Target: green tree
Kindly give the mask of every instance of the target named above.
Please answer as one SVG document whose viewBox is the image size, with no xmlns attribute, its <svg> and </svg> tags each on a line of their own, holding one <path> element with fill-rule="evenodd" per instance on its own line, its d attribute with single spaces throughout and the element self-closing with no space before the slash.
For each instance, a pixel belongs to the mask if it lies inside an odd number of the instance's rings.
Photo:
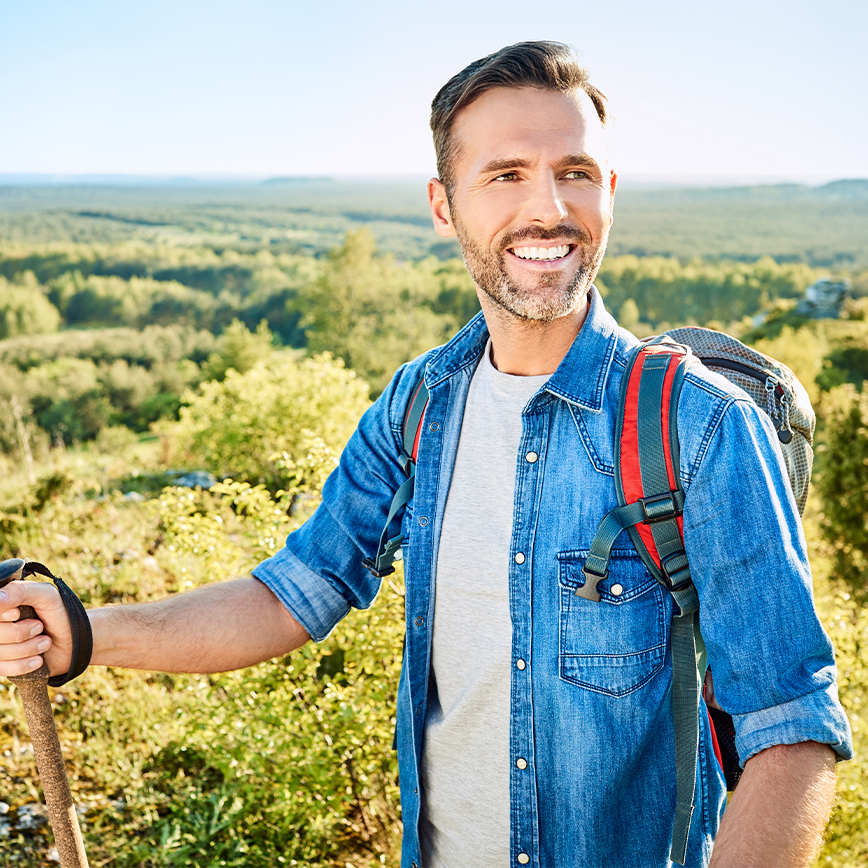
<svg viewBox="0 0 868 868">
<path fill-rule="evenodd" d="M 834 548 L 835 569 L 839 577 L 843 579 L 862 597 L 868 592 L 868 390 L 858 391 L 849 383 L 830 391 L 824 400 L 825 414 L 825 439 L 822 469 L 818 482 L 823 504 L 823 525 L 824 535 Z"/>
<path fill-rule="evenodd" d="M 0 339 L 11 338 L 21 335 L 44 334 L 57 331 L 60 321 L 60 314 L 46 297 L 38 286 L 17 286 L 0 277 Z"/>
<path fill-rule="evenodd" d="M 455 316 L 434 312 L 442 287 L 430 266 L 416 267 L 408 263 L 397 263 L 392 256 L 377 256 L 374 237 L 367 229 L 347 233 L 345 243 L 329 253 L 320 276 L 292 303 L 302 312 L 309 352 L 331 351 L 371 384 L 373 394 L 380 394 L 397 367 L 428 349 L 446 341 L 457 325 Z"/>
<path fill-rule="evenodd" d="M 265 320 L 260 322 L 254 334 L 239 320 L 235 318 L 224 333 L 218 338 L 216 348 L 203 367 L 203 377 L 207 380 L 223 380 L 230 369 L 243 374 L 260 362 L 265 361 L 272 352 L 272 335 Z"/>
</svg>

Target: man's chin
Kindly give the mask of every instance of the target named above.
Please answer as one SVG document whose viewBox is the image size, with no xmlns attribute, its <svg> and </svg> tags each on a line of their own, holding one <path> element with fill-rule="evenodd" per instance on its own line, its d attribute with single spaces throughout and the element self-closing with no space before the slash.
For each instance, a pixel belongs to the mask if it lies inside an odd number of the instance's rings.
<svg viewBox="0 0 868 868">
<path fill-rule="evenodd" d="M 501 287 L 496 293 L 485 291 L 496 307 L 518 319 L 528 323 L 548 324 L 573 313 L 585 303 L 590 288 L 575 288 L 560 293 L 540 296 L 539 292 L 532 293 L 518 292 Z"/>
</svg>

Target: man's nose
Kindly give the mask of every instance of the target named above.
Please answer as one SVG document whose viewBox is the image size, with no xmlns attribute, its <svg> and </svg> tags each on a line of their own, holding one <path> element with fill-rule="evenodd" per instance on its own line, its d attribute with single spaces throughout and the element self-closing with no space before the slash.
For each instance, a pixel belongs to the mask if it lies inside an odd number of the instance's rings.
<svg viewBox="0 0 868 868">
<path fill-rule="evenodd" d="M 526 220 L 537 225 L 551 227 L 557 225 L 567 217 L 567 211 L 561 199 L 556 178 L 550 174 L 545 174 L 536 179 L 529 187 L 527 199 L 524 206 L 524 216 Z"/>
</svg>

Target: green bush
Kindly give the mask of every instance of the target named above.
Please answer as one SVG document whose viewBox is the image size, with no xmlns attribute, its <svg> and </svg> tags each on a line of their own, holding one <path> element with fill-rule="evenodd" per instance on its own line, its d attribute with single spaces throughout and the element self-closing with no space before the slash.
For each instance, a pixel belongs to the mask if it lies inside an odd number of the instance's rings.
<svg viewBox="0 0 868 868">
<path fill-rule="evenodd" d="M 199 395 L 187 394 L 188 405 L 180 410 L 180 422 L 168 431 L 183 462 L 202 465 L 218 475 L 266 485 L 270 490 L 289 489 L 295 492 L 318 490 L 337 462 L 337 458 L 367 406 L 367 384 L 340 362 L 326 355 L 299 361 L 284 351 L 242 374 L 230 369 L 222 382 L 205 383 Z"/>
</svg>

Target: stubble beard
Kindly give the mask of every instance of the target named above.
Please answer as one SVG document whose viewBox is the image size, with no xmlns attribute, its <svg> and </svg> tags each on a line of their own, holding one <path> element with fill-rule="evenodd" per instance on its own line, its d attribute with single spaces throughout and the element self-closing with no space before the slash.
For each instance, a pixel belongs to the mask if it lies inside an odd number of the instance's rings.
<svg viewBox="0 0 868 868">
<path fill-rule="evenodd" d="M 472 239 L 457 214 L 453 213 L 453 223 L 460 244 L 465 265 L 478 288 L 488 296 L 497 307 L 522 320 L 549 323 L 573 312 L 585 301 L 605 254 L 608 232 L 598 245 L 591 245 L 589 236 L 584 230 L 569 224 L 562 224 L 553 229 L 528 229 L 516 231 L 501 239 L 496 250 L 486 250 Z M 506 264 L 507 248 L 515 246 L 519 241 L 546 240 L 566 240 L 578 247 L 579 263 L 572 278 L 567 279 L 560 271 L 540 272 L 528 286 L 516 281 L 507 273 Z"/>
</svg>

